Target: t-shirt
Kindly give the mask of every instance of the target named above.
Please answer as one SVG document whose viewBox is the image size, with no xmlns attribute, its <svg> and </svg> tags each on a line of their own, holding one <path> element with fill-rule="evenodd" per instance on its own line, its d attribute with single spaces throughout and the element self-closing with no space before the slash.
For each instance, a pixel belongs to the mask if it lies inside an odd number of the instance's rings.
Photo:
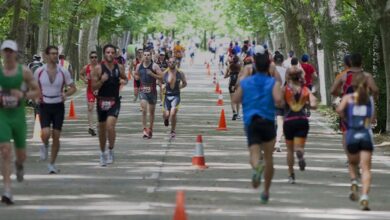
<svg viewBox="0 0 390 220">
<path fill-rule="evenodd" d="M 183 56 L 183 52 L 185 49 L 183 46 L 179 45 L 175 45 L 174 50 L 174 56 L 177 58 L 182 58 Z"/>
<path fill-rule="evenodd" d="M 57 74 L 53 82 L 54 83 L 50 82 L 49 76 L 47 72 L 47 66 L 46 64 L 36 70 L 34 74 L 34 78 L 38 81 L 39 85 L 42 95 L 42 99 L 44 103 L 54 104 L 57 103 L 63 103 L 62 96 L 64 85 L 70 86 L 69 85 L 73 84 L 73 80 L 68 70 L 64 68 L 59 65 L 57 65 Z"/>
<path fill-rule="evenodd" d="M 276 70 L 277 70 L 281 78 L 282 82 L 281 86 L 283 87 L 285 83 L 286 73 L 286 68 L 285 68 L 282 66 L 276 66 Z"/>
<path fill-rule="evenodd" d="M 305 82 L 306 87 L 308 85 L 312 85 L 313 81 L 313 75 L 315 71 L 314 67 L 310 64 L 306 63 L 302 63 L 301 66 L 305 73 L 305 78 L 306 84 Z"/>
</svg>

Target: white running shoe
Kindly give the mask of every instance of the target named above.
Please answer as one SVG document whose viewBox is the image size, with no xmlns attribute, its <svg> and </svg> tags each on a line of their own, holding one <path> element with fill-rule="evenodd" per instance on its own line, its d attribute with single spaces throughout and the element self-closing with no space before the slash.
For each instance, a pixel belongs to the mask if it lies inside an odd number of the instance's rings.
<svg viewBox="0 0 390 220">
<path fill-rule="evenodd" d="M 100 166 L 105 167 L 107 164 L 106 157 L 105 153 L 100 153 Z"/>
<path fill-rule="evenodd" d="M 47 160 L 48 156 L 48 150 L 49 146 L 47 145 L 41 145 L 40 148 L 40 160 L 43 161 Z"/>
<path fill-rule="evenodd" d="M 114 161 L 114 150 L 112 149 L 108 149 L 107 158 L 107 164 L 112 164 Z"/>
<path fill-rule="evenodd" d="M 57 168 L 56 168 L 54 164 L 50 164 L 49 162 L 48 166 L 48 170 L 49 174 L 57 174 L 59 172 Z"/>
</svg>

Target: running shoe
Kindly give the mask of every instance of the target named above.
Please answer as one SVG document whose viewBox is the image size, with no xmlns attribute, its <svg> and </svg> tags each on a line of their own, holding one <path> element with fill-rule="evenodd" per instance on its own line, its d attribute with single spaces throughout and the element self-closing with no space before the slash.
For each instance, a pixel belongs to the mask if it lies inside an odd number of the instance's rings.
<svg viewBox="0 0 390 220">
<path fill-rule="evenodd" d="M 295 184 L 295 175 L 293 172 L 288 178 L 288 183 L 293 184 Z"/>
<path fill-rule="evenodd" d="M 349 197 L 351 201 L 357 201 L 359 196 L 358 191 L 358 184 L 356 180 L 353 180 L 351 184 Z"/>
<path fill-rule="evenodd" d="M 241 115 L 239 114 L 237 114 L 237 120 L 240 120 L 241 119 Z"/>
<path fill-rule="evenodd" d="M 49 174 L 56 174 L 60 171 L 54 166 L 56 165 L 49 163 L 48 166 L 48 170 Z"/>
<path fill-rule="evenodd" d="M 153 135 L 152 128 L 149 128 L 148 137 L 148 139 L 151 139 Z"/>
<path fill-rule="evenodd" d="M 176 135 L 175 131 L 171 131 L 171 139 L 175 139 Z"/>
<path fill-rule="evenodd" d="M 370 211 L 369 204 L 369 202 L 368 195 L 362 195 L 362 197 L 360 199 L 360 204 L 361 210 L 366 211 Z"/>
<path fill-rule="evenodd" d="M 135 96 L 133 100 L 134 104 L 137 100 L 138 98 L 138 96 Z"/>
<path fill-rule="evenodd" d="M 48 150 L 49 146 L 47 145 L 41 145 L 40 148 L 40 160 L 43 161 L 47 160 L 48 156 Z"/>
<path fill-rule="evenodd" d="M 169 125 L 169 119 L 167 118 L 165 119 L 164 120 L 164 124 L 167 128 Z"/>
<path fill-rule="evenodd" d="M 233 121 L 237 119 L 237 114 L 233 114 L 232 119 Z"/>
<path fill-rule="evenodd" d="M 263 191 L 260 195 L 260 200 L 262 204 L 267 204 L 269 200 L 269 195 L 264 193 Z"/>
<path fill-rule="evenodd" d="M 14 203 L 12 196 L 12 194 L 11 193 L 7 193 L 7 192 L 3 194 L 1 198 L 1 202 L 7 205 L 13 205 Z"/>
<path fill-rule="evenodd" d="M 274 151 L 277 152 L 282 152 L 281 147 L 280 146 L 276 146 Z"/>
<path fill-rule="evenodd" d="M 258 188 L 260 186 L 261 182 L 262 175 L 264 168 L 264 166 L 262 162 L 259 162 L 258 166 L 253 170 L 252 180 L 252 184 L 253 188 Z"/>
<path fill-rule="evenodd" d="M 18 182 L 22 182 L 24 179 L 24 167 L 23 165 L 19 165 L 15 162 L 16 173 L 16 177 Z"/>
<path fill-rule="evenodd" d="M 96 136 L 97 135 L 94 129 L 90 128 L 89 127 L 88 132 L 91 136 Z"/>
<path fill-rule="evenodd" d="M 143 131 L 143 139 L 148 139 L 149 137 L 149 133 L 147 128 L 144 128 Z"/>
<path fill-rule="evenodd" d="M 109 149 L 107 154 L 107 158 L 106 163 L 108 164 L 112 164 L 114 161 L 114 151 L 113 149 Z"/>
<path fill-rule="evenodd" d="M 299 161 L 298 162 L 299 167 L 301 171 L 304 171 L 306 166 L 306 164 L 305 160 L 303 156 L 303 153 L 301 151 L 297 151 L 296 154 Z"/>
<path fill-rule="evenodd" d="M 105 153 L 101 152 L 100 155 L 100 166 L 104 167 L 107 166 L 106 156 Z"/>
</svg>

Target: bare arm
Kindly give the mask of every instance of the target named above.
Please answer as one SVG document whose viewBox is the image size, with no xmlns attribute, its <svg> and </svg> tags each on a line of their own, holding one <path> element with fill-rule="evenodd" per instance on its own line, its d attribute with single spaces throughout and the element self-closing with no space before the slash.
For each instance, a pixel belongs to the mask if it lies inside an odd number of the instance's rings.
<svg viewBox="0 0 390 220">
<path fill-rule="evenodd" d="M 317 109 L 318 105 L 318 101 L 316 97 L 310 92 L 309 100 L 310 104 L 310 108 L 314 110 Z"/>
<path fill-rule="evenodd" d="M 272 93 L 275 104 L 276 107 L 281 108 L 283 107 L 283 101 L 282 96 L 281 83 L 277 81 L 276 81 L 273 87 Z"/>
<path fill-rule="evenodd" d="M 134 74 L 134 78 L 137 80 L 141 79 L 140 78 L 139 69 L 141 64 L 138 64 L 135 69 Z"/>
<path fill-rule="evenodd" d="M 340 91 L 341 86 L 343 82 L 342 83 L 342 79 L 341 77 L 337 79 L 336 80 L 333 84 L 330 91 L 331 91 L 331 94 L 336 97 L 340 95 L 339 93 Z"/>
<path fill-rule="evenodd" d="M 186 87 L 187 85 L 187 81 L 184 73 L 182 72 L 180 72 L 182 81 L 182 83 L 180 87 L 180 89 L 182 89 Z"/>
<path fill-rule="evenodd" d="M 71 84 L 67 86 L 68 88 L 65 94 L 66 97 L 68 97 L 74 94 L 77 90 L 75 83 L 71 83 Z"/>
<path fill-rule="evenodd" d="M 343 97 L 340 104 L 337 106 L 336 111 L 340 116 L 340 117 L 344 118 L 345 114 L 344 116 L 344 111 L 347 105 L 348 101 L 348 99 L 349 99 L 351 95 L 347 95 L 343 96 Z"/>
<path fill-rule="evenodd" d="M 119 65 L 119 69 L 120 73 L 121 83 L 125 85 L 128 83 L 128 79 L 126 75 L 124 65 Z"/>
<path fill-rule="evenodd" d="M 101 65 L 98 65 L 92 70 L 91 75 L 92 73 L 91 85 L 92 83 L 92 88 L 93 90 L 97 90 L 100 89 L 104 82 L 103 79 Z M 107 78 L 108 80 L 108 76 L 104 78 Z"/>
<path fill-rule="evenodd" d="M 240 104 L 242 101 L 242 96 L 243 92 L 241 87 L 239 82 L 238 84 L 237 82 L 237 87 L 234 93 L 233 92 L 232 101 L 235 104 Z"/>
<path fill-rule="evenodd" d="M 376 101 L 378 99 L 379 91 L 379 90 L 374 80 L 372 75 L 367 73 L 366 75 L 367 77 L 367 83 L 370 90 L 372 94 L 372 95 Z"/>
<path fill-rule="evenodd" d="M 25 98 L 35 100 L 35 99 L 40 97 L 41 94 L 40 91 L 38 83 L 34 78 L 34 77 L 30 69 L 23 67 L 23 75 L 24 81 L 26 84 L 28 88 L 27 92 L 25 94 Z"/>
<path fill-rule="evenodd" d="M 80 71 L 80 78 L 83 82 L 84 80 L 84 83 L 87 83 L 86 70 L 86 66 L 84 66 Z"/>
<path fill-rule="evenodd" d="M 228 78 L 230 75 L 230 69 L 231 68 L 227 67 L 225 73 L 224 78 Z"/>
<path fill-rule="evenodd" d="M 162 80 L 163 78 L 163 74 L 160 68 L 157 64 L 153 64 L 153 71 L 148 71 L 148 74 L 154 78 L 158 80 Z"/>
</svg>

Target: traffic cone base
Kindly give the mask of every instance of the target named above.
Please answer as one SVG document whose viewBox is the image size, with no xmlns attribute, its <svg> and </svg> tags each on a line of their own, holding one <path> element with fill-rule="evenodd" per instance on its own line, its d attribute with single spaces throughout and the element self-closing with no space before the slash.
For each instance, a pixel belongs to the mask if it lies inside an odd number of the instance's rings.
<svg viewBox="0 0 390 220">
<path fill-rule="evenodd" d="M 71 100 L 70 105 L 69 115 L 67 119 L 77 119 L 76 112 L 75 114 L 75 109 L 73 100 Z"/>
<path fill-rule="evenodd" d="M 192 159 L 192 165 L 200 169 L 207 169 L 208 167 L 209 166 L 205 165 L 205 160 L 204 156 L 194 156 Z"/>
</svg>

